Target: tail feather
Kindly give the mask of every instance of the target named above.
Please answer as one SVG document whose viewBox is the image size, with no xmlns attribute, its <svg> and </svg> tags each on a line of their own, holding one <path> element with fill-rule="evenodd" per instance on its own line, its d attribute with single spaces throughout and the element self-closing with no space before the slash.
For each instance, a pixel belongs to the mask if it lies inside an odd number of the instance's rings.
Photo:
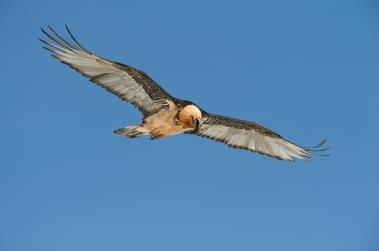
<svg viewBox="0 0 379 251">
<path fill-rule="evenodd" d="M 134 138 L 144 136 L 149 134 L 150 133 L 148 130 L 141 126 L 129 126 L 127 127 L 121 128 L 114 131 L 114 133 L 118 135 L 122 135 L 130 138 Z"/>
</svg>

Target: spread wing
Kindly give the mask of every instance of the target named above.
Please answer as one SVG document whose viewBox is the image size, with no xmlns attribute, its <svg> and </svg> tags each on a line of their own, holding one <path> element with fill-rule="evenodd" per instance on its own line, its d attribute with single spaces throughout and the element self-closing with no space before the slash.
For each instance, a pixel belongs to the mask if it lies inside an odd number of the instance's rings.
<svg viewBox="0 0 379 251">
<path fill-rule="evenodd" d="M 161 109 L 165 104 L 164 100 L 172 100 L 171 96 L 145 73 L 130 66 L 103 58 L 96 55 L 84 48 L 75 38 L 66 25 L 67 31 L 74 43 L 68 42 L 64 37 L 60 35 L 49 26 L 49 33 L 42 29 L 42 31 L 50 40 L 46 41 L 41 39 L 39 40 L 48 46 L 44 48 L 52 52 L 54 57 L 78 72 L 91 79 L 90 81 L 100 86 L 119 97 L 124 101 L 130 102 L 140 110 L 145 117 Z"/>
<path fill-rule="evenodd" d="M 329 147 L 321 149 L 319 148 L 325 144 L 326 140 L 323 141 L 318 145 L 313 148 L 309 148 L 301 147 L 286 140 L 276 133 L 253 122 L 246 121 L 223 116 L 216 115 L 203 112 L 203 122 L 195 133 L 200 136 L 224 143 L 231 147 L 249 150 L 255 152 L 277 158 L 276 159 L 293 161 L 296 159 L 304 160 L 312 158 L 320 152 L 329 149 Z"/>
</svg>

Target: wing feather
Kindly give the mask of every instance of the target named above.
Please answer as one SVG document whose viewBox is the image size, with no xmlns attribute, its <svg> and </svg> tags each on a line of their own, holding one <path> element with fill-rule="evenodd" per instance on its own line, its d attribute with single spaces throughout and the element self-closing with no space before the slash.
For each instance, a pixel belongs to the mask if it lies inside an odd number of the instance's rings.
<svg viewBox="0 0 379 251">
<path fill-rule="evenodd" d="M 142 112 L 145 117 L 157 111 L 163 107 L 164 102 L 156 102 L 175 99 L 169 94 L 145 73 L 130 66 L 103 58 L 94 54 L 81 45 L 66 26 L 67 32 L 74 43 L 71 43 L 62 36 L 57 33 L 52 27 L 48 26 L 49 32 L 41 29 L 43 33 L 47 36 L 50 41 L 40 40 L 48 47 L 43 47 L 53 53 L 53 57 L 90 79 L 90 81 L 102 87 L 108 91 L 120 97 L 121 99 L 134 105 Z"/>
<path fill-rule="evenodd" d="M 318 152 L 327 150 L 330 147 L 320 148 L 325 144 L 325 140 L 314 148 L 307 148 L 299 146 L 285 139 L 278 134 L 253 122 L 246 121 L 223 116 L 216 115 L 203 112 L 203 122 L 195 132 L 198 136 L 209 138 L 209 139 L 224 143 L 231 147 L 248 150 L 273 157 L 282 160 L 294 161 L 295 159 L 306 160 L 318 155 Z"/>
</svg>

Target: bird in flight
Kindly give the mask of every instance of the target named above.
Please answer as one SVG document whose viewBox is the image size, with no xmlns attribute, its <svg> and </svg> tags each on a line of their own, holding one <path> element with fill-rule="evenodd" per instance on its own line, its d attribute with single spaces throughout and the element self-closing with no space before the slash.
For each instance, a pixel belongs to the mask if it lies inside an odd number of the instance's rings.
<svg viewBox="0 0 379 251">
<path fill-rule="evenodd" d="M 319 153 L 329 149 L 325 145 L 326 140 L 311 148 L 302 147 L 285 139 L 278 134 L 254 122 L 208 113 L 194 103 L 174 97 L 167 92 L 144 72 L 128 65 L 100 57 L 83 47 L 73 35 L 66 24 L 66 30 L 72 41 L 70 42 L 48 25 L 48 31 L 41 29 L 48 39 L 47 40 L 39 39 L 45 44 L 44 48 L 53 53 L 52 56 L 89 79 L 92 82 L 117 96 L 122 100 L 130 103 L 140 110 L 143 116 L 142 124 L 129 126 L 115 130 L 115 134 L 133 138 L 149 135 L 153 139 L 158 139 L 182 133 L 193 134 L 223 143 L 231 147 L 248 150 L 283 160 L 293 161 L 297 159 L 307 160 L 319 155 L 326 156 Z"/>
</svg>

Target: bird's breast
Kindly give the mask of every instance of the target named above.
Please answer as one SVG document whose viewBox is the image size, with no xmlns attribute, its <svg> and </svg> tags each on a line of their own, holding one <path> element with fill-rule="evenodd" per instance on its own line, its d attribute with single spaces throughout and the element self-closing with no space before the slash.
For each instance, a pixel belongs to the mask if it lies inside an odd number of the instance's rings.
<svg viewBox="0 0 379 251">
<path fill-rule="evenodd" d="M 179 111 L 173 102 L 169 101 L 169 109 L 162 109 L 158 112 L 146 118 L 145 118 L 143 126 L 151 132 L 156 138 L 160 138 L 181 133 L 188 131 L 188 127 L 182 123 L 175 122 L 175 120 Z"/>
</svg>

